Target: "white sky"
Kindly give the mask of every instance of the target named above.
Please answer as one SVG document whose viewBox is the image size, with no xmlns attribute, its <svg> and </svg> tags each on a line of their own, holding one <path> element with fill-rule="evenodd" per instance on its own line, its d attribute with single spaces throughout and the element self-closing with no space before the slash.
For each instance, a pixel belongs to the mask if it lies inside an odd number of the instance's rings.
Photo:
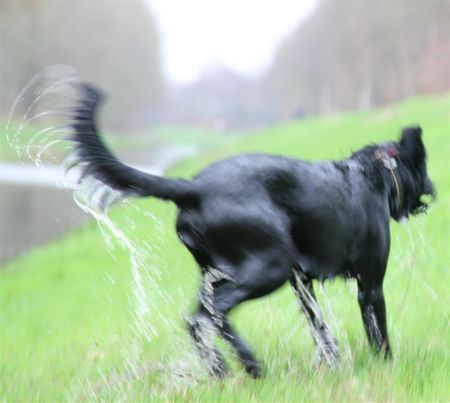
<svg viewBox="0 0 450 403">
<path fill-rule="evenodd" d="M 296 27 L 297 23 L 313 9 L 318 0 L 148 0 L 157 19 L 162 42 L 162 51 L 164 67 L 167 75 L 170 79 L 181 82 L 187 82 L 195 80 L 202 68 L 212 63 L 221 62 L 242 73 L 258 73 L 267 66 L 274 51 L 282 39 Z"/>
</svg>

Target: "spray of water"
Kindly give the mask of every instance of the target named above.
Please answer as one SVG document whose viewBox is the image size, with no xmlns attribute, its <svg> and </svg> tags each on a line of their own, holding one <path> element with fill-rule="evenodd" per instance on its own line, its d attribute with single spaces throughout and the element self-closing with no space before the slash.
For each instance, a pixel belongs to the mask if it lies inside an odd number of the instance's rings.
<svg viewBox="0 0 450 403">
<path fill-rule="evenodd" d="M 119 246 L 129 252 L 131 269 L 134 286 L 135 314 L 136 323 L 135 330 L 138 335 L 143 335 L 147 341 L 151 341 L 152 336 L 156 335 L 156 331 L 151 326 L 148 316 L 150 310 L 147 298 L 147 291 L 145 286 L 143 277 L 145 272 L 158 271 L 157 268 L 148 267 L 148 249 L 143 247 L 137 242 L 131 240 L 124 231 L 112 220 L 108 214 L 109 207 L 115 202 L 123 199 L 123 195 L 91 177 L 86 177 L 81 181 L 80 185 L 74 192 L 74 199 L 79 206 L 85 211 L 93 216 L 97 222 L 108 247 L 109 252 L 114 256 L 114 249 L 113 238 L 119 245 Z M 141 353 L 141 348 L 137 344 L 134 353 L 129 359 L 131 360 L 129 364 L 130 369 L 134 368 L 135 361 Z"/>
<path fill-rule="evenodd" d="M 143 355 L 144 344 L 152 341 L 157 334 L 156 328 L 152 326 L 156 318 L 171 332 L 177 325 L 174 321 L 162 316 L 153 306 L 151 302 L 156 300 L 170 302 L 170 295 L 162 294 L 158 286 L 158 280 L 162 266 L 156 245 L 144 239 L 134 240 L 132 234 L 135 224 L 129 216 L 125 216 L 126 225 L 120 225 L 109 215 L 110 207 L 119 200 L 127 210 L 133 210 L 150 220 L 152 225 L 161 230 L 155 232 L 163 234 L 162 223 L 148 211 L 142 211 L 130 200 L 124 199 L 123 195 L 91 177 L 80 178 L 80 172 L 73 168 L 74 155 L 69 152 L 61 165 L 61 154 L 71 149 L 70 144 L 64 139 L 71 134 L 70 121 L 72 111 L 78 100 L 77 84 L 79 80 L 74 69 L 67 66 L 52 66 L 33 77 L 22 90 L 13 105 L 9 115 L 6 130 L 6 139 L 19 158 L 31 160 L 45 175 L 46 165 L 57 163 L 66 174 L 62 176 L 59 185 L 72 191 L 74 199 L 78 206 L 95 219 L 102 234 L 108 251 L 115 260 L 118 247 L 128 252 L 133 283 L 130 304 L 130 309 L 133 319 L 130 328 L 133 337 L 124 341 L 123 356 L 125 372 L 119 372 L 112 367 L 106 374 L 99 365 L 98 370 L 101 382 L 93 386 L 91 379 L 78 379 L 70 394 L 71 399 L 76 398 L 96 399 L 99 392 L 103 395 L 126 398 L 127 385 L 134 380 L 142 378 L 148 371 L 161 371 L 161 363 L 146 364 Z M 171 375 L 165 378 L 172 387 L 194 381 L 198 368 L 193 369 L 192 362 L 193 352 L 178 340 L 173 341 L 181 345 L 181 359 L 169 365 Z M 24 134 L 31 125 L 46 126 L 27 138 Z M 157 263 L 150 264 L 149 260 Z"/>
<path fill-rule="evenodd" d="M 44 156 L 49 160 L 57 160 L 52 152 L 53 148 L 64 140 L 64 133 L 68 133 L 68 128 L 60 123 L 67 120 L 69 109 L 75 98 L 76 94 L 73 84 L 78 80 L 75 70 L 69 66 L 57 65 L 48 68 L 35 75 L 23 88 L 14 102 L 9 114 L 6 127 L 6 138 L 17 154 L 19 158 L 27 158 L 33 161 L 37 166 L 42 166 Z M 41 122 L 48 126 L 44 129 L 40 130 L 30 139 L 23 141 L 24 131 L 29 125 Z M 12 127 L 12 122 L 21 122 L 18 127 Z"/>
<path fill-rule="evenodd" d="M 401 301 L 397 309 L 396 314 L 399 318 L 406 305 L 407 305 L 411 290 L 413 284 L 421 286 L 432 302 L 441 313 L 448 323 L 449 319 L 448 314 L 437 297 L 436 293 L 432 286 L 426 280 L 424 274 L 415 270 L 420 262 L 428 262 L 430 256 L 433 252 L 432 248 L 427 247 L 428 241 L 425 236 L 425 217 L 419 216 L 414 219 L 414 223 L 407 220 L 401 223 L 401 229 L 407 236 L 409 247 L 403 251 L 400 250 L 393 256 L 396 269 L 402 278 L 406 273 L 407 279 L 407 284 Z"/>
<path fill-rule="evenodd" d="M 323 282 L 320 282 L 320 290 L 323 298 L 322 299 L 324 303 L 324 315 L 328 323 L 331 323 L 332 333 L 341 336 L 341 349 L 344 353 L 341 353 L 341 364 L 348 364 L 353 362 L 353 358 L 352 351 L 350 347 L 350 343 L 347 331 L 342 320 L 338 319 L 333 310 L 331 302 L 331 297 L 328 292 Z M 346 284 L 347 284 L 346 289 L 351 291 L 352 300 L 356 294 L 355 289 L 355 282 L 351 282 L 347 281 Z"/>
</svg>

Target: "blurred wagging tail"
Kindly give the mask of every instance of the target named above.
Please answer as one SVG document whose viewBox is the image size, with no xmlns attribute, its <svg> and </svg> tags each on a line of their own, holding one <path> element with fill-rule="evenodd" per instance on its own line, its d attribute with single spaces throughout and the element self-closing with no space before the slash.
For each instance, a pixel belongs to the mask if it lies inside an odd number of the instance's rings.
<svg viewBox="0 0 450 403">
<path fill-rule="evenodd" d="M 81 102 L 73 115 L 73 130 L 74 152 L 84 176 L 91 176 L 126 196 L 155 197 L 174 202 L 179 208 L 176 224 L 177 235 L 198 263 L 203 275 L 197 311 L 188 322 L 189 331 L 202 357 L 213 375 L 222 376 L 227 372 L 224 360 L 211 339 L 215 331 L 234 347 L 247 372 L 257 378 L 261 373 L 260 365 L 249 348 L 230 325 L 226 315 L 240 303 L 269 294 L 289 280 L 307 318 L 315 341 L 323 358 L 332 366 L 338 359 L 337 343 L 323 319 L 315 299 L 312 281 L 340 276 L 358 281 L 358 299 L 368 340 L 376 352 L 387 357 L 391 355 L 386 323 L 386 312 L 383 291 L 383 280 L 388 259 L 390 240 L 389 219 L 399 220 L 426 211 L 427 205 L 420 196 L 435 194 L 434 187 L 427 175 L 425 150 L 420 126 L 404 128 L 400 140 L 364 147 L 345 160 L 313 163 L 285 157 L 260 154 L 239 155 L 210 165 L 191 180 L 166 178 L 145 173 L 124 165 L 107 149 L 98 134 L 96 126 L 96 115 L 102 96 L 95 87 L 83 84 Z"/>
</svg>

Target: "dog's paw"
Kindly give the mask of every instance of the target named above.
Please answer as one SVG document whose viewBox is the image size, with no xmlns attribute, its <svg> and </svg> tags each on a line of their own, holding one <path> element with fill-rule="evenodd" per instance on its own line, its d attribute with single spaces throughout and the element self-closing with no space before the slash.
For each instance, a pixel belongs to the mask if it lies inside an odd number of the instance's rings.
<svg viewBox="0 0 450 403">
<path fill-rule="evenodd" d="M 251 362 L 247 362 L 245 365 L 245 370 L 252 378 L 257 379 L 262 377 L 262 369 L 260 365 L 257 361 L 253 361 Z"/>
</svg>

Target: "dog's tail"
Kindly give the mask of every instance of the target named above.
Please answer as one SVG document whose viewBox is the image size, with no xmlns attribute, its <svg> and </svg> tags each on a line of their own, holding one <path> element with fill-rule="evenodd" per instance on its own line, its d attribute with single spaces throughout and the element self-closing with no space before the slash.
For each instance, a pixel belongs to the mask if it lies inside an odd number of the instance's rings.
<svg viewBox="0 0 450 403">
<path fill-rule="evenodd" d="M 186 180 L 166 178 L 146 173 L 128 166 L 119 161 L 107 147 L 99 136 L 96 125 L 96 116 L 99 106 L 104 98 L 102 93 L 95 87 L 89 84 L 84 83 L 79 85 L 82 95 L 80 103 L 73 113 L 72 134 L 70 139 L 76 143 L 74 150 L 75 159 L 73 165 L 82 166 L 82 177 L 91 176 L 125 195 L 134 196 L 151 196 L 180 203 L 185 199 L 193 196 L 191 181 Z"/>
</svg>

